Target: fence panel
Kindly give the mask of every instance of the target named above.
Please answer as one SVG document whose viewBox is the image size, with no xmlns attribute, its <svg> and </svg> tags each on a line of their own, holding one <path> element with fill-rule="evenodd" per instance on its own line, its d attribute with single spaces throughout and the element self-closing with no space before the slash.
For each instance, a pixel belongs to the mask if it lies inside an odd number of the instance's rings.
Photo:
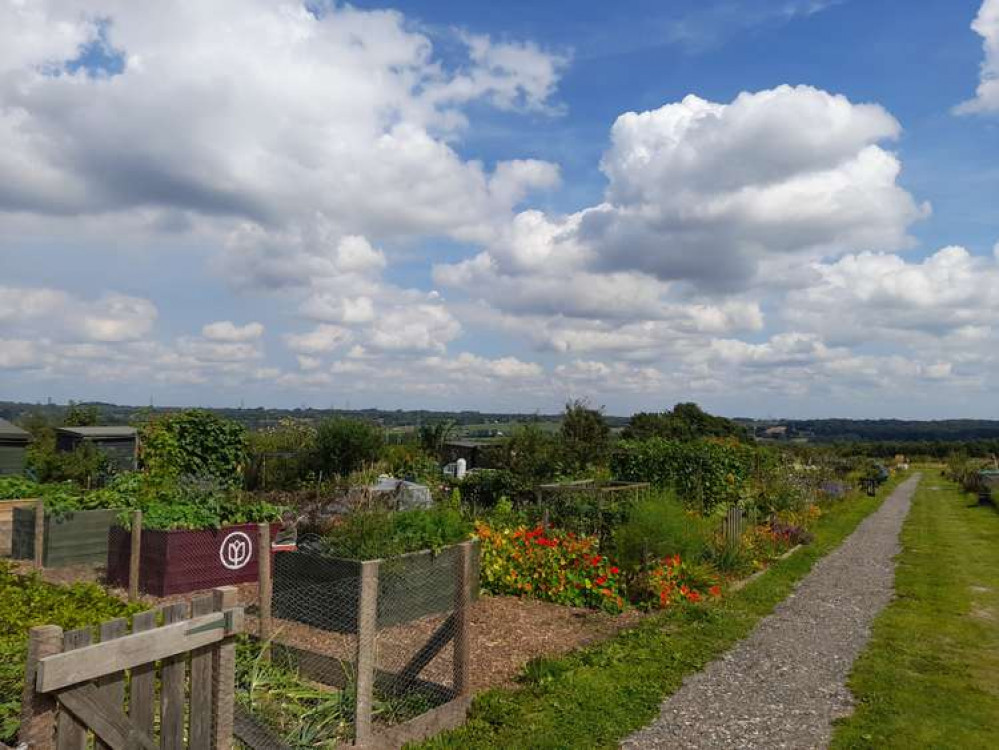
<svg viewBox="0 0 999 750">
<path fill-rule="evenodd" d="M 468 702 L 469 609 L 478 583 L 477 547 L 473 541 L 432 553 L 427 552 L 374 561 L 342 560 L 308 552 L 308 539 L 301 550 L 273 555 L 273 582 L 261 580 L 261 590 L 271 589 L 272 618 L 258 621 L 257 633 L 270 633 L 269 639 L 247 644 L 248 653 L 236 682 L 237 739 L 255 750 L 272 750 L 286 746 L 356 744 L 371 748 L 394 747 L 463 721 Z M 255 613 L 264 614 L 267 608 L 262 601 Z"/>
<path fill-rule="evenodd" d="M 131 633 L 124 619 L 102 623 L 97 642 L 89 628 L 64 633 L 54 625 L 33 628 L 30 636 L 20 739 L 34 750 L 84 750 L 93 738 L 94 748 L 112 750 L 191 748 L 197 750 L 229 747 L 232 735 L 232 675 L 218 666 L 242 627 L 242 611 L 234 605 L 235 589 L 219 589 L 210 599 L 197 599 L 193 620 L 187 604 L 177 604 L 135 616 Z M 157 681 L 159 685 L 159 738 L 154 734 Z M 192 663 L 190 686 L 187 680 L 188 656 Z M 156 628 L 158 616 L 165 622 Z"/>
</svg>

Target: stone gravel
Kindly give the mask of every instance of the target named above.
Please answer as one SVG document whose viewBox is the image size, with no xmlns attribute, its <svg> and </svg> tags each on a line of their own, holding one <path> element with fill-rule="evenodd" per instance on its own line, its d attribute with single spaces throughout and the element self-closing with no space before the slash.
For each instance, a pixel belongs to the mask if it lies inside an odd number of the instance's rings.
<svg viewBox="0 0 999 750">
<path fill-rule="evenodd" d="M 919 479 L 918 473 L 901 484 L 874 514 L 866 518 L 839 548 L 820 560 L 790 596 L 757 625 L 753 633 L 723 657 L 686 680 L 680 690 L 664 702 L 659 719 L 621 743 L 628 750 L 651 748 L 826 748 L 832 734 L 832 721 L 852 713 L 852 696 L 845 683 L 853 663 L 869 639 L 871 622 L 893 597 L 895 555 L 900 551 L 899 534 Z"/>
</svg>

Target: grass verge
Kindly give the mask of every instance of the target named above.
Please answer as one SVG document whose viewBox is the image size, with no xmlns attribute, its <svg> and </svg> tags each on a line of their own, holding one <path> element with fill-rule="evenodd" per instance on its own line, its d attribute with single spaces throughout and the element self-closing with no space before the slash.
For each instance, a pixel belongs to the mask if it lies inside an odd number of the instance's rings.
<svg viewBox="0 0 999 750">
<path fill-rule="evenodd" d="M 699 670 L 747 636 L 758 621 L 772 611 L 808 573 L 815 562 L 838 545 L 877 507 L 901 479 L 896 477 L 880 490 L 876 498 L 855 495 L 830 508 L 815 526 L 815 540 L 793 556 L 776 563 L 746 587 L 715 604 L 682 606 L 655 616 L 608 641 L 561 658 L 535 661 L 526 668 L 521 689 L 488 691 L 475 699 L 467 724 L 419 745 L 423 750 L 442 750 L 446 748 L 611 748 L 630 733 L 649 723 L 658 713 L 662 700 L 677 690 L 685 676 Z"/>
<path fill-rule="evenodd" d="M 832 748 L 995 748 L 999 734 L 999 515 L 993 507 L 978 506 L 975 499 L 935 472 L 926 472 L 902 532 L 903 551 L 896 562 L 896 599 L 875 620 L 869 645 L 855 663 L 849 684 L 858 702 L 856 712 L 836 728 Z"/>
</svg>

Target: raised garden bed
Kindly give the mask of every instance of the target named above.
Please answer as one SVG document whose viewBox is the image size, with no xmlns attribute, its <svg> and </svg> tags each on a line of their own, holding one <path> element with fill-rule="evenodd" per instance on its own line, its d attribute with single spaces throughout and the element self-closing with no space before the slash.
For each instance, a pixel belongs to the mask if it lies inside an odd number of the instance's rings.
<svg viewBox="0 0 999 750">
<path fill-rule="evenodd" d="M 274 553 L 273 615 L 277 618 L 299 622 L 325 630 L 346 633 L 356 633 L 362 561 L 332 557 L 319 553 L 300 550 Z M 379 560 L 377 608 L 377 627 L 382 628 L 412 621 L 429 615 L 449 611 L 454 605 L 458 583 L 457 567 L 460 561 L 461 545 L 451 545 L 437 552 L 425 550 Z M 479 558 L 477 549 L 472 557 L 471 598 L 477 598 L 479 585 Z"/>
<path fill-rule="evenodd" d="M 13 512 L 15 508 L 33 508 L 37 502 L 37 499 L 14 499 L 0 501 L 0 557 L 10 557 L 12 553 L 13 519 Z"/>
<path fill-rule="evenodd" d="M 139 588 L 142 592 L 160 597 L 223 586 L 252 582 L 258 579 L 258 523 L 248 523 L 207 530 L 143 530 L 141 540 Z M 131 532 L 117 525 L 111 529 L 107 551 L 107 576 L 110 583 L 124 587 L 128 587 Z M 280 528 L 280 524 L 272 524 L 272 535 Z"/>
<path fill-rule="evenodd" d="M 118 511 L 111 509 L 71 511 L 58 514 L 45 513 L 43 565 L 47 567 L 58 567 L 82 564 L 102 564 L 107 558 L 109 530 L 114 522 Z M 16 559 L 33 559 L 35 552 L 35 511 L 33 502 L 31 507 L 14 507 L 12 515 L 13 520 L 12 535 L 12 557 Z"/>
</svg>

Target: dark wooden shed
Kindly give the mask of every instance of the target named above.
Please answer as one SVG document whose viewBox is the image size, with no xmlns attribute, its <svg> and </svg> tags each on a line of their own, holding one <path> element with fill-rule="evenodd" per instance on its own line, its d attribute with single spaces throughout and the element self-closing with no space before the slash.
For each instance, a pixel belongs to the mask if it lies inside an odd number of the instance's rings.
<svg viewBox="0 0 999 750">
<path fill-rule="evenodd" d="M 446 463 L 452 463 L 461 458 L 465 458 L 467 470 L 496 468 L 500 466 L 500 459 L 503 448 L 503 444 L 493 441 L 455 440 L 445 443 L 443 452 Z"/>
<path fill-rule="evenodd" d="M 5 420 L 0 417 L 0 475 L 22 474 L 24 470 L 26 448 L 32 437 L 28 432 Z"/>
<path fill-rule="evenodd" d="M 71 452 L 84 443 L 92 444 L 109 458 L 117 471 L 133 471 L 137 469 L 137 433 L 135 428 L 124 426 L 94 426 L 92 427 L 62 427 L 56 429 L 56 449 L 62 452 Z"/>
</svg>

